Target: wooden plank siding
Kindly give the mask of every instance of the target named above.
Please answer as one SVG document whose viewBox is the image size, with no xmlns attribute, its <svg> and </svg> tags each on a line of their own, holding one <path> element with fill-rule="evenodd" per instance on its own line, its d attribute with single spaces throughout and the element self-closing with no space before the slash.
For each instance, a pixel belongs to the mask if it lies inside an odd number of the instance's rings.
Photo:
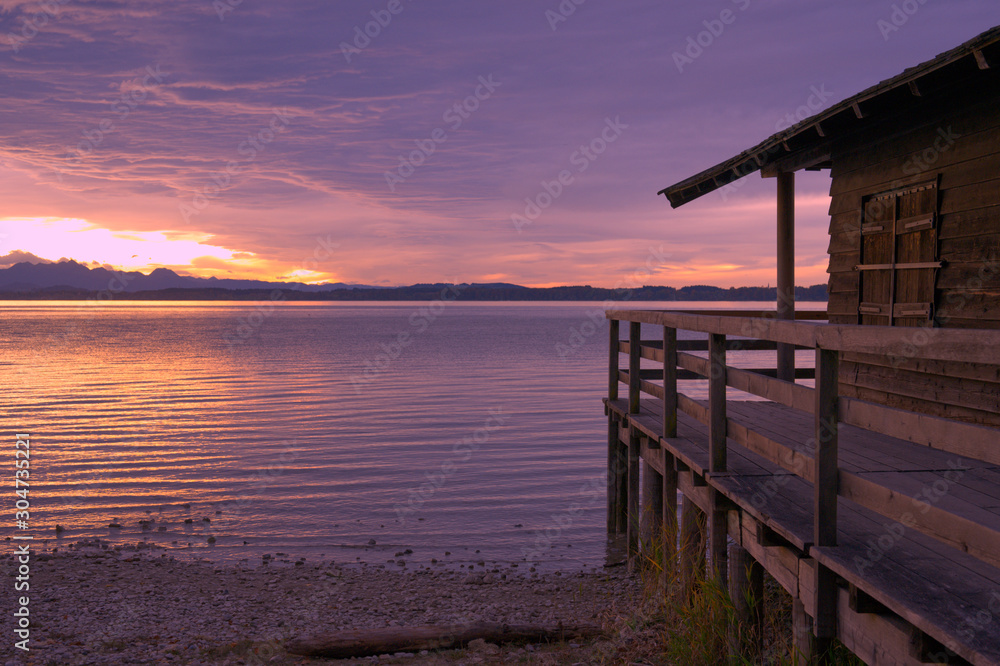
<svg viewBox="0 0 1000 666">
<path fill-rule="evenodd" d="M 895 303 L 917 303 L 932 298 L 933 325 L 946 328 L 1000 329 L 1000 115 L 996 111 L 996 91 L 977 90 L 933 100 L 835 141 L 832 146 L 829 258 L 829 320 L 831 324 L 888 324 L 888 316 L 859 315 L 859 306 L 875 299 L 884 299 L 892 289 Z M 840 377 L 842 395 L 939 416 L 995 426 L 1000 425 L 1000 366 L 985 366 L 960 363 L 924 364 L 918 367 L 904 357 L 888 368 L 883 357 L 850 353 L 842 359 Z M 934 229 L 910 235 L 890 258 L 885 239 L 861 233 L 863 201 L 868 197 L 935 179 L 938 186 Z M 897 270 L 894 282 L 885 270 L 857 271 L 855 266 L 881 257 L 889 262 L 941 260 L 940 269 Z M 893 325 L 925 325 L 920 317 L 898 318 Z M 927 256 L 929 243 L 937 243 L 937 258 Z M 906 272 L 904 283 L 897 281 Z"/>
</svg>

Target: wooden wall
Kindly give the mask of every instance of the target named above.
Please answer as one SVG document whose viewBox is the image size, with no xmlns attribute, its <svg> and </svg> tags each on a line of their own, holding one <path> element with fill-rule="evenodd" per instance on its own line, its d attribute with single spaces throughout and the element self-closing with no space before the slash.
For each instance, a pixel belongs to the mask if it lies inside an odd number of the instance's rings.
<svg viewBox="0 0 1000 666">
<path fill-rule="evenodd" d="M 861 236 L 862 201 L 866 196 L 937 178 L 938 212 L 936 227 L 939 257 L 946 264 L 935 273 L 934 327 L 942 328 L 977 328 L 1000 329 L 1000 93 L 995 82 L 982 88 L 935 95 L 887 118 L 866 123 L 858 133 L 835 142 L 832 151 L 829 262 L 830 323 L 858 324 L 860 272 L 853 268 L 861 262 Z M 842 391 L 845 395 L 957 419 L 1000 426 L 1000 366 L 960 366 L 900 358 L 888 363 L 873 356 L 857 355 L 845 358 L 841 372 Z M 914 328 L 914 345 L 932 332 Z"/>
</svg>

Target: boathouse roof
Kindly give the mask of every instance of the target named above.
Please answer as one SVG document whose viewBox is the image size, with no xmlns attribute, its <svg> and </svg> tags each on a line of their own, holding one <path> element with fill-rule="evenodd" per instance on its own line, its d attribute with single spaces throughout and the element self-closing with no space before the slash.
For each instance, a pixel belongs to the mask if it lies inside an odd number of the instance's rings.
<svg viewBox="0 0 1000 666">
<path fill-rule="evenodd" d="M 725 161 L 657 192 L 666 196 L 672 207 L 676 208 L 754 172 L 760 170 L 764 176 L 803 169 L 816 170 L 830 167 L 830 148 L 832 140 L 845 138 L 865 125 L 868 119 L 897 113 L 921 102 L 922 98 L 944 88 L 975 86 L 987 70 L 1000 67 L 1000 26 L 996 26 L 959 46 L 871 87 L 771 136 L 762 142 Z"/>
</svg>

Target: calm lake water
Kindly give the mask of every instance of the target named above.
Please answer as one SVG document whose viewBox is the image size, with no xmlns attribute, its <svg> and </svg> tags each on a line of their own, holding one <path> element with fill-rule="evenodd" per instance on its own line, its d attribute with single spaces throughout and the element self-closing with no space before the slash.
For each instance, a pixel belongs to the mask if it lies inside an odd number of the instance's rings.
<svg viewBox="0 0 1000 666">
<path fill-rule="evenodd" d="M 94 537 L 122 543 L 146 539 L 173 550 L 171 554 L 230 561 L 283 551 L 291 557 L 382 564 L 407 548 L 406 563 L 518 562 L 526 558 L 545 568 L 585 569 L 604 563 L 606 425 L 601 399 L 606 392 L 607 331 L 599 303 L 393 304 L 119 303 L 98 307 L 77 303 L 8 303 L 0 304 L 0 373 L 4 394 L 0 428 L 13 461 L 14 432 L 31 433 L 31 533 L 51 546 Z M 768 308 L 756 303 L 642 303 L 635 308 Z M 138 521 L 154 520 L 146 532 Z"/>
</svg>

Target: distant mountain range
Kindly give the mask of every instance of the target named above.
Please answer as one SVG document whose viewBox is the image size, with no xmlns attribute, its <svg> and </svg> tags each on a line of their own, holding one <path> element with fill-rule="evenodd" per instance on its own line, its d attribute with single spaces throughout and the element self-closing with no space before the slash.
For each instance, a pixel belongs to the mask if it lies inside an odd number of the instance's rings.
<svg viewBox="0 0 1000 666">
<path fill-rule="evenodd" d="M 618 290 L 585 286 L 566 286 L 547 288 L 533 288 L 504 283 L 450 285 L 441 283 L 391 287 L 338 283 L 315 285 L 291 282 L 275 282 L 182 276 L 168 269 L 157 269 L 147 275 L 139 272 L 115 272 L 102 268 L 89 268 L 74 261 L 56 263 L 19 263 L 0 271 L 0 300 L 69 300 L 93 298 L 102 292 L 129 300 L 306 300 L 365 301 L 435 300 L 443 297 L 447 300 L 514 301 L 774 301 L 777 290 L 773 287 L 735 287 L 725 288 L 703 285 L 682 287 L 650 286 Z M 802 301 L 827 301 L 827 286 L 796 287 L 796 299 Z"/>
<path fill-rule="evenodd" d="M 219 289 L 236 290 L 259 289 L 284 289 L 308 292 L 328 291 L 358 286 L 370 289 L 378 288 L 365 285 L 350 285 L 343 283 L 320 285 L 311 285 L 293 282 L 270 282 L 266 281 L 210 278 L 199 278 L 179 275 L 173 271 L 163 268 L 156 269 L 147 275 L 137 271 L 116 273 L 103 268 L 89 268 L 75 261 L 70 260 L 56 263 L 18 263 L 6 269 L 0 269 L 0 290 L 7 292 L 29 292 L 57 288 L 98 292 L 107 290 L 113 293 L 130 293 L 168 289 Z"/>
</svg>

